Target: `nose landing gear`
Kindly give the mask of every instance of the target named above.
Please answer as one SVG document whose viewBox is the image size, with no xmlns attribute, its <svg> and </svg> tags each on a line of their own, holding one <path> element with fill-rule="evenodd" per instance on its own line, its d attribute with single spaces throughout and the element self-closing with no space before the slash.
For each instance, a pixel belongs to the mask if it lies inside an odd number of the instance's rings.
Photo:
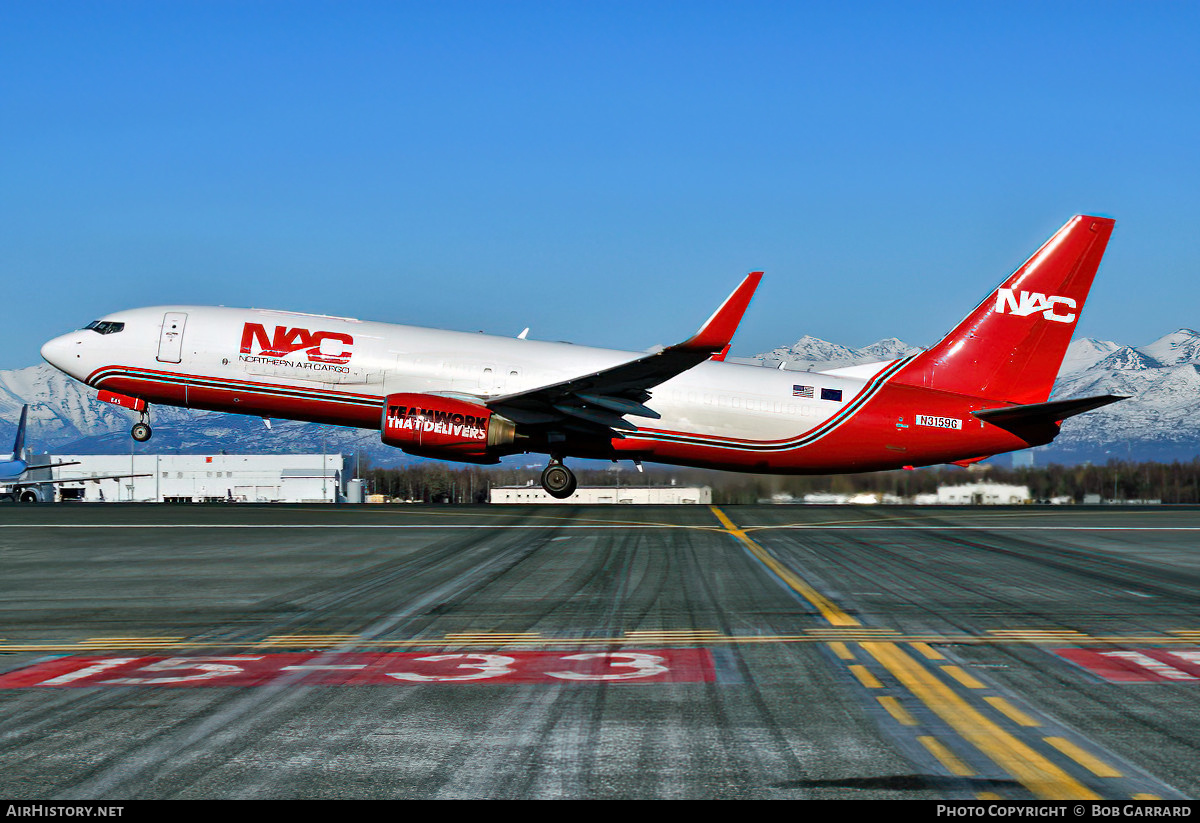
<svg viewBox="0 0 1200 823">
<path fill-rule="evenodd" d="M 577 488 L 577 480 L 573 472 L 563 464 L 560 459 L 552 458 L 549 464 L 544 470 L 541 476 L 541 485 L 546 492 L 557 499 L 564 499 L 571 496 Z"/>
<path fill-rule="evenodd" d="M 147 442 L 151 437 L 153 432 L 149 424 L 149 408 L 148 406 L 141 412 L 141 419 L 138 423 L 134 424 L 131 430 L 131 435 L 134 440 L 138 442 Z"/>
</svg>

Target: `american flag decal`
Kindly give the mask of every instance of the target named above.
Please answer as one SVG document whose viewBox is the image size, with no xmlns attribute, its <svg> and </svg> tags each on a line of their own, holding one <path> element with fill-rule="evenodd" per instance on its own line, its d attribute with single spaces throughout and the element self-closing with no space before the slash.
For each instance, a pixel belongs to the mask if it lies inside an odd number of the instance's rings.
<svg viewBox="0 0 1200 823">
<path fill-rule="evenodd" d="M 793 385 L 793 396 L 797 397 L 810 398 L 814 398 L 814 387 L 801 385 Z"/>
</svg>

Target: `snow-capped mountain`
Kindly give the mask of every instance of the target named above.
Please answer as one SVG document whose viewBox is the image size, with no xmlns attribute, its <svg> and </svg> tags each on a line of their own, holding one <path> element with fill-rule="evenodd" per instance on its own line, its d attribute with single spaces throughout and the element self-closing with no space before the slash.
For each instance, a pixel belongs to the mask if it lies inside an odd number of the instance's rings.
<svg viewBox="0 0 1200 823">
<path fill-rule="evenodd" d="M 1200 364 L 1200 337 L 1195 330 L 1188 329 L 1181 329 L 1139 349 L 1139 351 L 1166 366 L 1171 366 L 1191 364 Z"/>
<path fill-rule="evenodd" d="M 96 400 L 96 392 L 45 363 L 18 370 L 0 371 L 0 422 L 0 431 L 12 431 L 23 403 L 30 406 L 28 427 L 30 444 L 39 449 L 52 448 L 96 434 L 129 428 L 134 417 L 130 412 Z M 189 418 L 188 411 L 166 407 L 155 407 L 155 419 L 167 423 Z"/>
<path fill-rule="evenodd" d="M 1088 369 L 1107 356 L 1121 348 L 1119 344 L 1107 341 L 1102 341 L 1091 338 L 1084 338 L 1071 341 L 1059 373 L 1059 378 L 1074 374 Z"/>
<path fill-rule="evenodd" d="M 881 340 L 859 349 L 850 348 L 806 335 L 790 346 L 776 348 L 740 362 L 755 362 L 764 366 L 777 367 L 783 361 L 788 369 L 818 371 L 846 366 L 897 359 L 920 350 L 919 347 L 909 345 L 893 337 Z"/>
<path fill-rule="evenodd" d="M 269 430 L 260 418 L 183 409 L 155 404 L 152 410 L 153 439 L 146 443 L 134 443 L 128 431 L 139 415 L 96 399 L 96 392 L 46 364 L 16 370 L 0 370 L 0 450 L 9 449 L 22 404 L 30 404 L 27 444 L 37 452 L 87 454 L 138 453 L 315 453 L 326 447 L 329 453 L 362 451 L 378 464 L 409 463 L 410 457 L 381 443 L 378 433 L 295 421 L 273 421 Z"/>
<path fill-rule="evenodd" d="M 1145 346 L 1133 347 L 1088 340 L 1072 342 L 1071 350 L 1089 345 L 1096 349 L 1087 356 L 1109 349 L 1088 367 L 1060 371 L 1053 397 L 1062 398 L 1110 393 L 1129 396 L 1127 400 L 1066 421 L 1059 437 L 1050 445 L 1036 449 L 1042 462 L 1104 461 L 1110 458 L 1154 460 L 1188 460 L 1200 454 L 1200 333 L 1183 328 Z M 1072 363 L 1078 366 L 1084 359 L 1077 356 Z M 1068 361 L 1073 359 L 1069 348 Z"/>
<path fill-rule="evenodd" d="M 180 452 L 283 453 L 315 452 L 322 448 L 347 453 L 361 450 L 376 464 L 393 465 L 414 459 L 381 443 L 377 432 L 290 421 L 274 421 L 270 429 L 258 418 L 156 406 L 153 410 L 154 439 L 144 444 L 134 444 L 128 432 L 137 415 L 97 400 L 94 391 L 45 364 L 0 373 L 0 449 L 8 447 L 22 403 L 30 404 L 29 443 L 35 450 L 76 453 Z M 1059 398 L 1108 394 L 1129 395 L 1129 399 L 1065 421 L 1061 435 L 1050 445 L 1037 448 L 1037 462 L 1103 462 L 1109 459 L 1186 460 L 1200 454 L 1200 332 L 1182 328 L 1147 345 L 1134 347 L 1084 337 L 1071 342 L 1052 395 Z M 891 337 L 857 349 L 806 336 L 790 346 L 782 346 L 739 362 L 798 370 L 821 370 L 899 358 L 919 349 Z"/>
</svg>

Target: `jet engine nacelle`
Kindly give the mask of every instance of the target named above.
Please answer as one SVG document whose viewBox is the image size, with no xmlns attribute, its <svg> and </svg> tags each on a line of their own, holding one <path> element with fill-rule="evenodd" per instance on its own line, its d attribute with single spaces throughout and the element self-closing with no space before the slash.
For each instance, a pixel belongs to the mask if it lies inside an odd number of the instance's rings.
<svg viewBox="0 0 1200 823">
<path fill-rule="evenodd" d="M 514 442 L 516 424 L 483 406 L 452 398 L 426 394 L 400 393 L 386 396 L 380 437 L 386 445 L 398 447 L 409 453 L 444 459 L 472 462 L 497 462 L 496 448 Z"/>
<path fill-rule="evenodd" d="M 21 503 L 38 503 L 43 501 L 42 495 L 39 489 L 35 487 L 22 487 L 14 492 L 14 498 Z"/>
</svg>

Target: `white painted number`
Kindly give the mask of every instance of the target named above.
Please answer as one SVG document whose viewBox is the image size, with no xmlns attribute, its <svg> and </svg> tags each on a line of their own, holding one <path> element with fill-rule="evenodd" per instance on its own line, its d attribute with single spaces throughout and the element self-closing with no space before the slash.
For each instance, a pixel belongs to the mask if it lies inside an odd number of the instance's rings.
<svg viewBox="0 0 1200 823">
<path fill-rule="evenodd" d="M 585 660 L 602 659 L 608 661 L 611 667 L 630 667 L 634 671 L 603 674 L 583 674 L 572 672 L 546 672 L 549 676 L 565 680 L 586 681 L 602 681 L 623 680 L 650 677 L 667 672 L 667 667 L 663 666 L 663 658 L 648 654 L 632 653 L 600 653 L 578 654 L 564 657 L 563 660 Z"/>
<path fill-rule="evenodd" d="M 181 658 L 167 658 L 143 667 L 137 671 L 154 673 L 198 670 L 197 674 L 163 677 L 140 677 L 118 678 L 102 682 L 113 685 L 155 685 L 204 681 L 243 673 L 243 667 L 231 663 L 262 660 L 261 657 L 236 656 L 231 657 Z"/>
<path fill-rule="evenodd" d="M 49 686 L 64 685 L 128 663 L 134 662 L 139 658 L 112 658 L 99 661 L 89 666 L 50 679 L 37 684 L 41 686 Z"/>
<path fill-rule="evenodd" d="M 440 662 L 456 660 L 480 661 L 476 663 L 464 662 L 456 668 L 461 669 L 476 669 L 475 674 L 457 675 L 424 675 L 412 673 L 386 673 L 388 677 L 403 680 L 425 682 L 448 682 L 478 680 L 501 676 L 512 673 L 511 664 L 515 662 L 514 658 L 500 655 L 482 654 L 446 654 L 416 658 L 417 661 Z"/>
</svg>

